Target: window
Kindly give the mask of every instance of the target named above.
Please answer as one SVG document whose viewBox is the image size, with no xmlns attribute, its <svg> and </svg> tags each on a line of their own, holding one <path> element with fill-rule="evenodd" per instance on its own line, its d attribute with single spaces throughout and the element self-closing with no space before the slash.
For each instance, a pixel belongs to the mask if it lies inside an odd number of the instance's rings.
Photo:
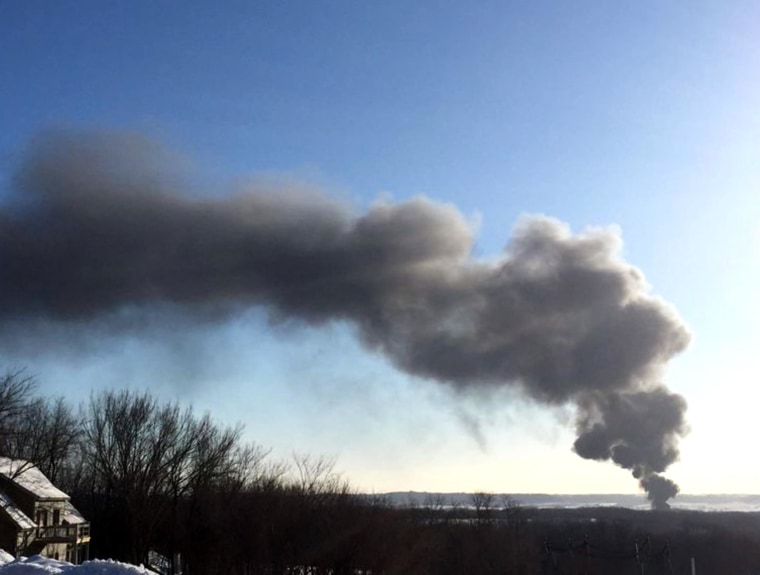
<svg viewBox="0 0 760 575">
<path fill-rule="evenodd" d="M 58 509 L 54 509 L 53 512 L 53 517 L 52 524 L 55 525 L 59 525 L 60 523 L 60 510 Z"/>
</svg>

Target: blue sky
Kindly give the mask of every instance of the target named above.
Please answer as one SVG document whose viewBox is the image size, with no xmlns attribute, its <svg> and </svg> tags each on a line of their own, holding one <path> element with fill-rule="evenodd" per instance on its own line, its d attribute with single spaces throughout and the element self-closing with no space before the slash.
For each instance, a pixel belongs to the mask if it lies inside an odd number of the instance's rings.
<svg viewBox="0 0 760 575">
<path fill-rule="evenodd" d="M 682 459 L 668 473 L 688 492 L 756 492 L 760 467 L 746 451 L 756 432 L 758 289 L 760 258 L 760 109 L 760 43 L 757 32 L 760 9 L 755 2 L 630 3 L 456 2 L 158 2 L 10 2 L 0 4 L 0 66 L 6 80 L 0 92 L 0 172 L 4 194 L 30 141 L 47 129 L 127 131 L 154 138 L 179 154 L 197 186 L 222 196 L 243 178 L 260 177 L 305 181 L 363 209 L 381 196 L 402 200 L 421 194 L 451 204 L 479 225 L 474 255 L 486 258 L 499 254 L 522 214 L 546 214 L 569 223 L 576 232 L 590 226 L 620 226 L 626 259 L 643 271 L 654 292 L 675 306 L 695 337 L 686 352 L 671 362 L 665 382 L 688 399 L 692 432 L 682 443 Z M 0 353 L 5 365 L 26 365 L 46 392 L 84 401 L 92 390 L 126 385 L 190 403 L 226 421 L 245 423 L 250 437 L 285 458 L 293 451 L 335 455 L 339 467 L 359 488 L 378 491 L 401 489 L 584 492 L 632 492 L 637 488 L 628 473 L 609 464 L 589 462 L 572 454 L 572 416 L 567 409 L 547 410 L 513 397 L 484 406 L 475 401 L 453 402 L 442 387 L 396 371 L 383 357 L 363 350 L 350 325 L 332 324 L 319 328 L 268 323 L 265 310 L 251 310 L 236 320 L 172 337 L 107 338 L 70 353 L 40 349 Z"/>
</svg>

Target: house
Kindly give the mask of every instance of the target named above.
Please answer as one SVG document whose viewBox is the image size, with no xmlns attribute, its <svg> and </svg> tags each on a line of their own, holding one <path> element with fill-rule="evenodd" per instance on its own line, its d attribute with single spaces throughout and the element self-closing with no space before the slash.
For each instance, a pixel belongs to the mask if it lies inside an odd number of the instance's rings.
<svg viewBox="0 0 760 575">
<path fill-rule="evenodd" d="M 28 556 L 36 554 L 77 564 L 89 558 L 90 525 L 71 503 L 68 495 L 54 486 L 50 480 L 33 464 L 27 461 L 0 457 L 0 547 L 18 557 L 22 555 Z"/>
</svg>

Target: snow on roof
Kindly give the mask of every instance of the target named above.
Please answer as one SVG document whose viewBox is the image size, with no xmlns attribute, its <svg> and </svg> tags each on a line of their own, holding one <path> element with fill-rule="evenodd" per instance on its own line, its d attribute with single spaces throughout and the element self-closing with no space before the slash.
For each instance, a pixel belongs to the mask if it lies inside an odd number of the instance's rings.
<svg viewBox="0 0 760 575">
<path fill-rule="evenodd" d="M 153 571 L 141 566 L 140 567 L 110 560 L 98 560 L 88 561 L 79 565 L 73 565 L 69 563 L 35 555 L 28 558 L 23 557 L 9 562 L 0 561 L 0 575 L 41 575 L 45 573 L 56 574 L 64 573 L 68 575 L 157 575 Z"/>
<path fill-rule="evenodd" d="M 0 565 L 13 561 L 15 558 L 13 555 L 1 549 L 0 550 Z"/>
<path fill-rule="evenodd" d="M 36 524 L 22 511 L 15 504 L 6 494 L 0 491 L 0 506 L 19 528 L 24 529 L 32 529 L 36 527 Z"/>
<path fill-rule="evenodd" d="M 24 460 L 16 460 L 5 457 L 0 457 L 0 473 L 39 499 L 47 500 L 52 499 L 69 499 L 68 495 L 54 486 L 50 480 L 32 463 Z"/>
<path fill-rule="evenodd" d="M 86 523 L 87 521 L 81 513 L 75 508 L 71 502 L 67 500 L 64 505 L 64 514 L 62 520 L 71 525 L 76 524 L 82 523 Z"/>
</svg>

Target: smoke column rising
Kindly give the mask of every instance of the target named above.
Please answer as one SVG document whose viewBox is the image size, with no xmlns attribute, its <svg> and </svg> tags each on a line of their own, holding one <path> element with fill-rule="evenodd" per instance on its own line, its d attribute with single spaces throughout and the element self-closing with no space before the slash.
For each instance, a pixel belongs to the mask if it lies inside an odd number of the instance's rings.
<svg viewBox="0 0 760 575">
<path fill-rule="evenodd" d="M 168 302 L 199 322 L 213 313 L 230 314 L 242 306 L 266 305 L 273 313 L 315 324 L 338 319 L 355 323 L 365 346 L 381 353 L 398 368 L 464 392 L 512 386 L 539 403 L 577 405 L 577 439 L 573 448 L 583 458 L 613 461 L 632 472 L 657 508 L 678 492 L 674 484 L 660 475 L 678 456 L 678 440 L 686 431 L 684 399 L 658 382 L 665 363 L 688 345 L 689 333 L 673 309 L 651 294 L 642 274 L 620 258 L 621 239 L 614 229 L 591 229 L 574 235 L 562 222 L 541 216 L 520 219 L 502 256 L 486 262 L 472 258 L 473 230 L 456 208 L 420 197 L 398 203 L 378 202 L 361 215 L 322 194 L 291 189 L 249 189 L 234 197 L 214 198 L 187 195 L 162 170 L 157 146 L 139 138 L 100 134 L 56 134 L 40 140 L 32 147 L 0 212 L 0 332 L 19 321 L 32 320 L 72 326 L 107 320 L 121 311 Z"/>
</svg>

